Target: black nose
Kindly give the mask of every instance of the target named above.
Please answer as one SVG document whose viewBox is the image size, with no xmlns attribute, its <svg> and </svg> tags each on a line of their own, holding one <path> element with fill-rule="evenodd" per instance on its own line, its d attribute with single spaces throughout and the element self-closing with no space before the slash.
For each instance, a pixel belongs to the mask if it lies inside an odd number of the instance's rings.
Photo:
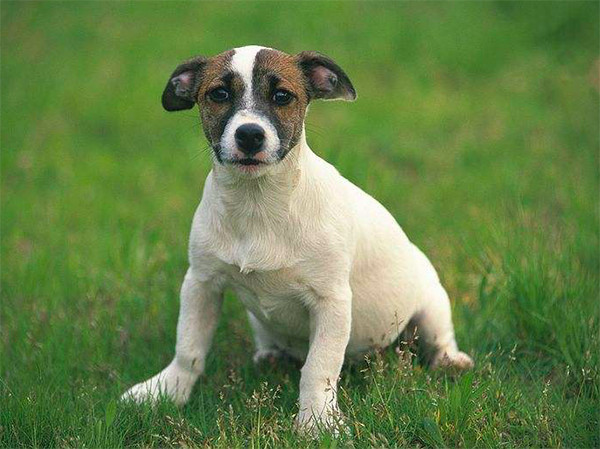
<svg viewBox="0 0 600 449">
<path fill-rule="evenodd" d="M 264 129 L 260 126 L 256 124 L 243 124 L 235 131 L 235 140 L 240 149 L 246 154 L 253 155 L 261 150 L 264 141 L 265 135 Z"/>
</svg>

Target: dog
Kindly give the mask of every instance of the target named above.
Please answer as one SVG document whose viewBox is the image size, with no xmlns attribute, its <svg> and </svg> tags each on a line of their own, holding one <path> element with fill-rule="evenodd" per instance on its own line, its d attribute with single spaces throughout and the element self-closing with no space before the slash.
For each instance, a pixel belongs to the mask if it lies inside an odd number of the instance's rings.
<svg viewBox="0 0 600 449">
<path fill-rule="evenodd" d="M 340 175 L 336 169 L 311 151 L 306 141 L 304 121 L 311 100 L 356 100 L 356 92 L 347 74 L 335 61 L 320 53 L 308 51 L 293 55 L 262 46 L 245 46 L 211 57 L 197 56 L 180 64 L 170 77 L 162 96 L 162 106 L 168 111 L 186 110 L 198 105 L 204 132 L 212 150 L 213 166 L 205 182 L 202 199 L 194 215 L 189 245 L 189 266 L 182 285 L 175 358 L 162 372 L 128 390 L 122 398 L 139 402 L 154 401 L 164 396 L 178 404 L 186 403 L 196 379 L 202 374 L 219 316 L 224 288 L 232 288 L 246 308 L 256 347 L 254 362 L 286 354 L 304 362 L 301 372 L 297 427 L 334 429 L 338 415 L 337 382 L 345 358 L 355 358 L 393 342 L 410 321 L 417 327 L 420 339 L 427 347 L 432 367 L 472 368 L 473 360 L 457 348 L 448 296 L 429 260 L 406 236 L 392 216 L 380 203 Z"/>
</svg>

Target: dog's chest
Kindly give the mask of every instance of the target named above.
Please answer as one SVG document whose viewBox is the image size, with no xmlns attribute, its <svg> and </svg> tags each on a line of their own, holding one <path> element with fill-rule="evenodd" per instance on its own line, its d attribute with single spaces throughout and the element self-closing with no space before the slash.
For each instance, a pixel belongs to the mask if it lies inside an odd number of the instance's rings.
<svg viewBox="0 0 600 449">
<path fill-rule="evenodd" d="M 247 192 L 240 192 L 240 196 L 233 199 L 229 197 L 211 202 L 209 198 L 201 208 L 193 227 L 190 252 L 192 265 L 208 279 L 214 276 L 220 278 L 235 291 L 236 295 L 253 314 L 268 327 L 283 334 L 308 335 L 308 314 L 305 305 L 313 299 L 313 294 L 306 281 L 313 257 L 315 233 L 307 234 L 299 217 L 290 211 L 290 206 L 267 194 L 262 197 L 250 198 Z"/>
<path fill-rule="evenodd" d="M 237 265 L 225 265 L 224 271 L 227 282 L 235 292 L 238 299 L 265 325 L 271 330 L 284 335 L 308 336 L 309 328 L 308 312 L 305 306 L 306 303 L 312 300 L 313 292 L 299 279 L 297 270 L 293 267 L 264 271 L 241 271 Z"/>
</svg>

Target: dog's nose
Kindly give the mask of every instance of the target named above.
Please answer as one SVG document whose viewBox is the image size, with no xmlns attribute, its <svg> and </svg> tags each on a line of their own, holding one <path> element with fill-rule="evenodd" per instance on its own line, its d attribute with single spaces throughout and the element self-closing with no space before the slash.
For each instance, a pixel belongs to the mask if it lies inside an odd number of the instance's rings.
<svg viewBox="0 0 600 449">
<path fill-rule="evenodd" d="M 235 136 L 235 140 L 240 149 L 247 155 L 253 155 L 261 150 L 265 137 L 265 132 L 263 128 L 256 124 L 245 124 L 236 129 Z"/>
</svg>

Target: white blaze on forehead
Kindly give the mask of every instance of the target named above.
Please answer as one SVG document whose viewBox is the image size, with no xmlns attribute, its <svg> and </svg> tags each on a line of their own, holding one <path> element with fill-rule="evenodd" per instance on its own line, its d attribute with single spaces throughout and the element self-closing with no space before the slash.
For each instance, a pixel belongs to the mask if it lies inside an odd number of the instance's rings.
<svg viewBox="0 0 600 449">
<path fill-rule="evenodd" d="M 235 52 L 231 60 L 231 68 L 240 75 L 244 83 L 244 99 L 247 105 L 251 104 L 252 90 L 252 75 L 256 56 L 258 52 L 267 48 L 265 47 L 252 45 L 239 48 L 234 48 Z"/>
</svg>

